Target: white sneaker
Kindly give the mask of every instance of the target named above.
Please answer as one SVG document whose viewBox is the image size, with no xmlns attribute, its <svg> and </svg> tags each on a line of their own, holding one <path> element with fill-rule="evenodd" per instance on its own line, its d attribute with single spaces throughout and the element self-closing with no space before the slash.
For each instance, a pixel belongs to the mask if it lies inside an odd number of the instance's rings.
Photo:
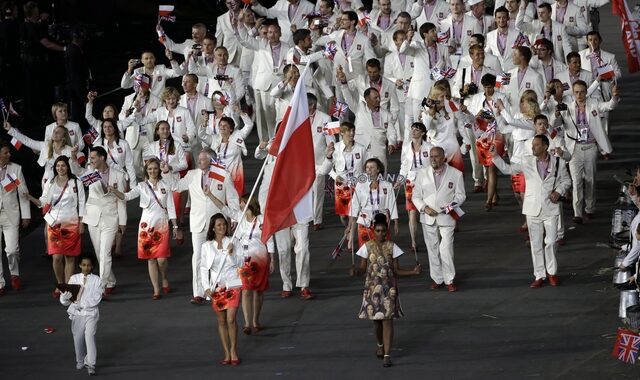
<svg viewBox="0 0 640 380">
<path fill-rule="evenodd" d="M 76 367 L 77 370 L 80 370 L 84 368 L 85 367 L 84 363 L 80 362 L 77 362 Z"/>
</svg>

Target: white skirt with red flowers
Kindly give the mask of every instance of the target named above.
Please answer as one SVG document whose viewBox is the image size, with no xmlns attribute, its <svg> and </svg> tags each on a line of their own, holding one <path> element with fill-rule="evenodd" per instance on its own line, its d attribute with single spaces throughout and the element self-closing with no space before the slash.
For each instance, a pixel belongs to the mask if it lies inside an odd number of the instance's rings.
<svg viewBox="0 0 640 380">
<path fill-rule="evenodd" d="M 166 258 L 171 256 L 170 245 L 170 235 L 168 219 L 162 217 L 158 218 L 154 218 L 155 215 L 148 215 L 154 213 L 147 213 L 147 215 L 143 212 L 139 227 L 138 240 L 138 259 L 147 259 Z"/>
</svg>

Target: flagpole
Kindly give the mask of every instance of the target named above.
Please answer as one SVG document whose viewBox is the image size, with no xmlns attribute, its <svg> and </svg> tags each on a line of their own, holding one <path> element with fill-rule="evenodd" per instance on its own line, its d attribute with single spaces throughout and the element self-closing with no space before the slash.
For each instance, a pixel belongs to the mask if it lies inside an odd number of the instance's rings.
<svg viewBox="0 0 640 380">
<path fill-rule="evenodd" d="M 261 178 L 263 175 L 269 156 L 267 154 L 267 156 L 264 160 L 263 164 L 259 173 L 256 179 L 255 183 L 249 196 L 242 211 L 242 216 L 243 218 L 248 208 L 250 202 L 257 188 Z M 232 240 L 234 239 L 238 231 L 238 228 L 236 228 L 232 236 Z M 237 222 L 240 223 L 240 221 Z"/>
</svg>

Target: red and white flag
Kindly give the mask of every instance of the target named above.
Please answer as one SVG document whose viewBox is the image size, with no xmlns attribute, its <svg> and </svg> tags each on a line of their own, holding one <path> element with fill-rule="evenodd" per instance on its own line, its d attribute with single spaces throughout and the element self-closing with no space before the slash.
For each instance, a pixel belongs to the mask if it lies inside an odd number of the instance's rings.
<svg viewBox="0 0 640 380">
<path fill-rule="evenodd" d="M 293 96 L 272 144 L 269 153 L 277 157 L 265 206 L 261 240 L 265 243 L 275 232 L 298 223 L 310 220 L 313 216 L 312 193 L 312 186 L 316 176 L 314 153 L 306 89 L 303 79 L 299 79 L 296 85 Z M 311 65 L 307 65 L 299 78 L 305 78 L 307 69 Z"/>
<path fill-rule="evenodd" d="M 446 31 L 442 32 L 437 32 L 437 42 L 440 43 L 447 43 L 450 37 L 450 31 L 448 28 Z"/>
<path fill-rule="evenodd" d="M 337 122 L 330 122 L 326 123 L 323 127 L 323 134 L 327 136 L 331 136 L 336 135 L 340 133 L 340 122 L 335 121 Z"/>
<path fill-rule="evenodd" d="M 496 81 L 495 88 L 501 88 L 506 86 L 509 85 L 510 81 L 511 78 L 510 73 L 504 73 L 496 77 Z"/>
<path fill-rule="evenodd" d="M 16 178 L 12 178 L 9 174 L 7 174 L 4 180 L 3 179 L 0 183 L 6 192 L 9 192 L 16 188 L 21 184 L 20 180 Z"/>
<path fill-rule="evenodd" d="M 159 5 L 159 19 L 161 20 L 165 20 L 171 22 L 175 22 L 176 18 L 172 15 L 172 11 L 173 13 L 175 7 L 172 5 Z"/>
<path fill-rule="evenodd" d="M 458 112 L 460 108 L 458 104 L 454 101 L 451 99 L 447 99 L 449 100 L 445 100 L 444 105 L 445 110 L 449 113 L 453 113 Z"/>
<path fill-rule="evenodd" d="M 224 183 L 226 175 L 226 172 L 225 165 L 220 162 L 216 161 L 212 161 L 210 164 L 209 172 L 208 176 L 209 178 L 217 180 L 223 183 Z"/>
<path fill-rule="evenodd" d="M 622 41 L 625 48 L 627 59 L 629 73 L 634 73 L 640 70 L 640 39 L 639 22 L 629 9 L 626 0 L 612 0 L 612 10 L 614 15 L 620 16 L 622 29 Z"/>
<path fill-rule="evenodd" d="M 443 211 L 444 213 L 449 215 L 455 220 L 459 220 L 465 213 L 455 202 L 444 207 Z"/>
<path fill-rule="evenodd" d="M 86 157 L 84 153 L 82 152 L 78 152 L 76 155 L 77 160 L 78 164 L 82 166 L 83 165 L 87 162 Z"/>
<path fill-rule="evenodd" d="M 597 68 L 597 72 L 599 76 L 600 76 L 602 80 L 610 80 L 615 78 L 615 73 L 611 65 L 609 64 L 604 64 L 606 65 Z"/>
<path fill-rule="evenodd" d="M 21 148 L 22 144 L 19 140 L 14 137 L 11 139 L 11 143 L 18 151 Z"/>
</svg>

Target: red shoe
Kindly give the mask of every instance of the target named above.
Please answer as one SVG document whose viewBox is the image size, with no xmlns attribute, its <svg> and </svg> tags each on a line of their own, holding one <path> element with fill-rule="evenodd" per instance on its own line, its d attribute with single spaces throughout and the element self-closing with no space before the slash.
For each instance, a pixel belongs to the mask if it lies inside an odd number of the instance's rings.
<svg viewBox="0 0 640 380">
<path fill-rule="evenodd" d="M 228 359 L 224 359 L 219 362 L 222 365 L 229 365 L 231 362 L 232 361 Z"/>
<path fill-rule="evenodd" d="M 115 287 L 106 287 L 104 293 L 104 294 L 108 296 L 112 294 L 114 290 Z"/>
<path fill-rule="evenodd" d="M 282 299 L 283 298 L 288 298 L 292 296 L 293 294 L 293 292 L 291 291 L 283 290 L 280 295 Z"/>
<path fill-rule="evenodd" d="M 481 186 L 474 186 L 473 193 L 479 193 L 483 192 L 483 187 Z"/>
<path fill-rule="evenodd" d="M 240 363 L 240 359 L 238 358 L 239 359 L 231 360 L 230 359 L 230 364 L 233 366 L 238 366 Z"/>
<path fill-rule="evenodd" d="M 153 300 L 157 300 L 161 299 L 162 296 L 159 294 L 153 294 L 152 297 Z"/>
<path fill-rule="evenodd" d="M 557 275 L 549 275 L 549 278 L 548 278 L 550 285 L 554 286 L 558 286 L 559 285 L 559 281 Z"/>
<path fill-rule="evenodd" d="M 587 220 L 593 220 L 595 218 L 595 214 L 593 213 L 586 213 L 586 216 Z"/>
<path fill-rule="evenodd" d="M 443 283 L 439 284 L 434 281 L 432 281 L 432 283 L 430 285 L 430 289 L 433 290 L 439 289 L 439 288 L 443 286 Z"/>
<path fill-rule="evenodd" d="M 166 287 L 162 287 L 162 291 L 165 295 L 170 293 L 171 292 L 171 288 L 168 286 Z"/>
<path fill-rule="evenodd" d="M 539 288 L 543 286 L 544 280 L 542 279 L 537 279 L 531 283 L 530 286 L 532 288 Z"/>
<path fill-rule="evenodd" d="M 12 275 L 11 278 L 11 285 L 12 289 L 17 291 L 21 290 L 21 281 L 19 276 Z"/>
<path fill-rule="evenodd" d="M 457 286 L 453 283 L 446 285 L 449 292 L 456 292 L 458 290 Z"/>
<path fill-rule="evenodd" d="M 314 224 L 314 228 L 313 226 L 314 231 L 318 231 L 323 229 L 323 225 L 321 224 Z"/>
<path fill-rule="evenodd" d="M 206 300 L 202 297 L 198 296 L 194 297 L 192 297 L 190 301 L 191 304 L 200 305 L 202 305 L 205 301 Z"/>
<path fill-rule="evenodd" d="M 556 240 L 556 244 L 560 246 L 566 245 L 565 244 L 565 240 L 561 238 L 561 239 Z"/>
<path fill-rule="evenodd" d="M 308 288 L 303 288 L 300 295 L 301 298 L 306 300 L 310 300 L 314 298 L 313 294 L 311 292 Z"/>
</svg>

